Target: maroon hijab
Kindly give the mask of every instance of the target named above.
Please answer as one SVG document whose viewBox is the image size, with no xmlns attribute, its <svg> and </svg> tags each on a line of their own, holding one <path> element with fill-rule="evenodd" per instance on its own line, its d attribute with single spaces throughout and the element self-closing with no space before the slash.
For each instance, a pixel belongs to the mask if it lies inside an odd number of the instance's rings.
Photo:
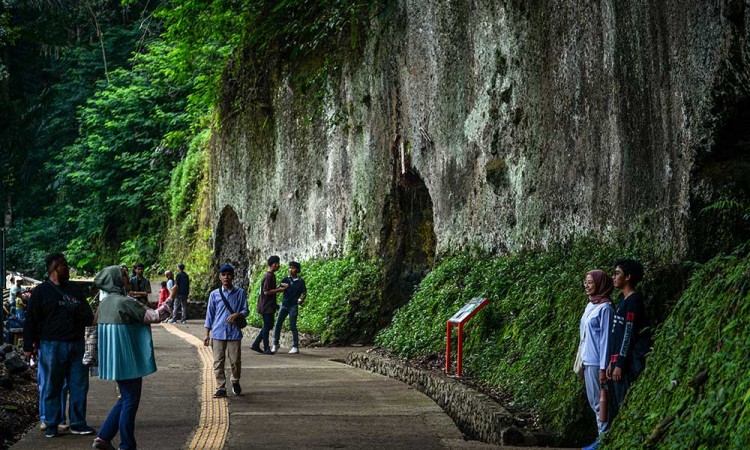
<svg viewBox="0 0 750 450">
<path fill-rule="evenodd" d="M 596 269 L 589 272 L 585 275 L 591 275 L 594 281 L 594 285 L 595 289 L 593 295 L 589 295 L 589 301 L 594 304 L 598 304 L 602 302 L 610 302 L 610 295 L 614 290 L 612 279 L 604 271 Z"/>
</svg>

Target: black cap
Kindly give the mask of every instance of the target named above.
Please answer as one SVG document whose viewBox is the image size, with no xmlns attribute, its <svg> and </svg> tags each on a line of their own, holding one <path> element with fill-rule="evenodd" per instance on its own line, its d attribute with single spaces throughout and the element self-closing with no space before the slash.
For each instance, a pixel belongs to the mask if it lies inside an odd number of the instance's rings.
<svg viewBox="0 0 750 450">
<path fill-rule="evenodd" d="M 296 262 L 297 261 L 292 261 L 289 263 L 289 267 L 294 267 L 299 271 L 297 272 L 301 271 L 301 267 L 300 263 Z"/>
<path fill-rule="evenodd" d="M 219 273 L 228 272 L 234 273 L 235 269 L 234 268 L 231 264 L 224 264 L 219 267 Z"/>
</svg>

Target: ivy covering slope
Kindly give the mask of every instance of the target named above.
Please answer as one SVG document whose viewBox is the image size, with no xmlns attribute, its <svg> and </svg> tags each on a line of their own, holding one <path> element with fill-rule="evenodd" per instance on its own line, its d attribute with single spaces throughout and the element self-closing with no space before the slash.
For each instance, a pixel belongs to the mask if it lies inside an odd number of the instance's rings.
<svg viewBox="0 0 750 450">
<path fill-rule="evenodd" d="M 611 261 L 625 254 L 634 255 L 622 247 L 605 244 L 593 239 L 581 239 L 572 243 L 559 245 L 547 251 L 528 251 L 507 257 L 495 258 L 456 256 L 444 260 L 424 279 L 410 302 L 397 311 L 390 326 L 378 334 L 376 343 L 402 356 L 409 357 L 443 352 L 445 347 L 445 321 L 465 303 L 473 297 L 488 297 L 491 303 L 465 326 L 464 371 L 511 394 L 518 405 L 537 410 L 543 424 L 553 432 L 565 437 L 566 444 L 581 443 L 591 438 L 595 428 L 593 415 L 584 400 L 583 382 L 571 371 L 578 340 L 578 324 L 587 302 L 582 283 L 586 272 L 596 268 L 611 271 Z M 650 299 L 649 292 L 660 291 L 660 305 L 648 304 L 653 316 L 663 315 L 663 306 L 679 287 L 666 283 L 656 287 L 654 273 L 674 269 L 656 267 L 652 256 L 642 253 L 634 256 L 645 262 L 649 276 L 642 284 L 642 289 Z M 657 279 L 669 282 L 672 278 L 664 276 Z"/>
<path fill-rule="evenodd" d="M 750 448 L 750 246 L 746 245 L 744 249 L 731 256 L 716 257 L 697 270 L 691 277 L 689 287 L 684 293 L 672 313 L 656 335 L 655 346 L 648 359 L 646 369 L 627 397 L 625 406 L 614 423 L 606 448 L 634 448 L 638 447 L 679 449 L 692 448 Z"/>
<path fill-rule="evenodd" d="M 566 444 L 582 443 L 593 437 L 593 415 L 584 400 L 583 384 L 570 370 L 578 339 L 578 323 L 586 301 L 581 284 L 585 272 L 597 267 L 610 271 L 610 262 L 618 255 L 635 253 L 593 240 L 581 240 L 544 251 L 529 251 L 503 258 L 456 256 L 442 261 L 421 284 L 412 301 L 397 312 L 390 327 L 380 332 L 375 342 L 405 357 L 444 352 L 445 320 L 474 296 L 488 297 L 492 302 L 466 326 L 465 372 L 511 393 L 517 404 L 537 410 L 543 424 L 562 437 Z M 646 263 L 647 275 L 639 288 L 647 297 L 647 309 L 656 323 L 661 323 L 655 336 L 655 346 L 648 359 L 646 370 L 633 388 L 607 442 L 608 448 L 750 448 L 750 297 L 750 245 L 730 256 L 718 256 L 696 269 L 683 291 L 684 267 L 660 266 L 654 257 L 646 254 L 634 255 Z"/>
</svg>

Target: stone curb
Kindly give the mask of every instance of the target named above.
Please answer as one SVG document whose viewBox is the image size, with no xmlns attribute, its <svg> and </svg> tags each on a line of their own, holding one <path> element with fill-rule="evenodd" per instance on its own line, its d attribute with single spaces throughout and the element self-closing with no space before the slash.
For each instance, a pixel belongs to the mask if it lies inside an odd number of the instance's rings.
<svg viewBox="0 0 750 450">
<path fill-rule="evenodd" d="M 536 438 L 526 431 L 518 428 L 512 415 L 507 410 L 487 396 L 474 390 L 451 378 L 418 368 L 408 366 L 384 356 L 351 351 L 345 361 L 349 365 L 398 380 L 412 386 L 432 399 L 451 417 L 461 431 L 469 438 L 496 445 L 536 445 Z"/>
</svg>

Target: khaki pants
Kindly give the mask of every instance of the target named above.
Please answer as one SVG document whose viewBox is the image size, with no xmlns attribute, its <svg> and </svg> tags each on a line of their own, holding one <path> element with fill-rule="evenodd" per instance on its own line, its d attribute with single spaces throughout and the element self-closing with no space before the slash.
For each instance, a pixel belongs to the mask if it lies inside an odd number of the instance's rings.
<svg viewBox="0 0 750 450">
<path fill-rule="evenodd" d="M 211 339 L 211 344 L 213 355 L 215 377 L 219 388 L 226 387 L 225 364 L 225 360 L 228 356 L 231 368 L 231 382 L 238 382 L 241 376 L 241 340 L 235 340 L 231 341 Z"/>
</svg>

